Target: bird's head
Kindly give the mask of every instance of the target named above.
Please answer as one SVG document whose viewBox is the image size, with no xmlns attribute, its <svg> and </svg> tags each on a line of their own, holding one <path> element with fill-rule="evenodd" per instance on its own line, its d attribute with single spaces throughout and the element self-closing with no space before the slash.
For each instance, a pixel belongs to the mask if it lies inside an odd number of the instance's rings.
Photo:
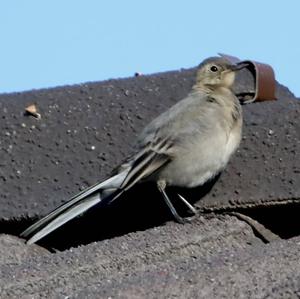
<svg viewBox="0 0 300 299">
<path fill-rule="evenodd" d="M 223 57 L 213 57 L 205 60 L 198 66 L 195 87 L 197 87 L 211 90 L 220 87 L 230 88 L 233 85 L 235 77 L 235 72 L 243 68 L 248 66 L 248 64 L 243 62 L 235 64 L 231 63 Z"/>
</svg>

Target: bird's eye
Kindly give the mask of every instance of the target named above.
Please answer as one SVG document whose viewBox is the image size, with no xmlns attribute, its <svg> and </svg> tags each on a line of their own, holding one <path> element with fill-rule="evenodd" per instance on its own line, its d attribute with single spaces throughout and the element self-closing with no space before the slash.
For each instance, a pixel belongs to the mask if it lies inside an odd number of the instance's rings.
<svg viewBox="0 0 300 299">
<path fill-rule="evenodd" d="M 213 72 L 217 72 L 218 70 L 217 66 L 213 65 L 214 66 L 211 66 L 210 70 Z"/>
</svg>

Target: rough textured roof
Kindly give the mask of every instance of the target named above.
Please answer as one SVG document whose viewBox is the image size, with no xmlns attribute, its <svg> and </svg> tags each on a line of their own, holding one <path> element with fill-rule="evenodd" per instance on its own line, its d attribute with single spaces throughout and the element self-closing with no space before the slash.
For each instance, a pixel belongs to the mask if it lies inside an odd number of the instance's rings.
<svg viewBox="0 0 300 299">
<path fill-rule="evenodd" d="M 300 225 L 298 220 L 300 193 L 300 103 L 283 85 L 277 84 L 278 101 L 244 105 L 245 122 L 242 145 L 226 170 L 214 185 L 190 192 L 190 198 L 195 198 L 198 208 L 204 211 L 212 210 L 218 214 L 202 214 L 196 221 L 183 225 L 174 223 L 159 195 L 151 186 L 139 186 L 113 205 L 105 209 L 95 209 L 66 225 L 37 245 L 29 246 L 15 236 L 36 218 L 42 216 L 80 190 L 107 176 L 113 168 L 126 157 L 136 136 L 147 122 L 186 95 L 193 83 L 194 69 L 140 77 L 17 93 L 0 95 L 0 151 L 1 155 L 0 168 L 0 296 L 4 298 L 22 297 L 123 298 L 252 298 L 286 298 L 300 295 L 300 270 L 299 263 Z M 230 209 L 239 209 L 263 223 L 285 239 L 266 244 L 254 233 L 249 225 L 233 216 L 219 214 Z M 34 102 L 42 118 L 38 120 L 23 113 L 26 107 Z M 242 74 L 235 87 L 239 91 L 252 84 L 246 74 Z M 58 249 L 51 253 L 42 247 Z"/>
</svg>

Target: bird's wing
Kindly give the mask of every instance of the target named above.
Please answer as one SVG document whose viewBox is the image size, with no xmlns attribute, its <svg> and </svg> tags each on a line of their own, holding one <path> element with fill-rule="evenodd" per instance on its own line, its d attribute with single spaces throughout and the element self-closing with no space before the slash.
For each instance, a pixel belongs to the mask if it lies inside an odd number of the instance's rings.
<svg viewBox="0 0 300 299">
<path fill-rule="evenodd" d="M 120 187 L 121 189 L 126 190 L 130 188 L 139 181 L 145 179 L 151 175 L 163 166 L 170 162 L 172 158 L 170 153 L 170 149 L 173 144 L 170 138 L 161 139 L 159 138 L 154 142 L 150 143 L 143 148 L 134 158 L 131 167 L 124 180 Z"/>
</svg>

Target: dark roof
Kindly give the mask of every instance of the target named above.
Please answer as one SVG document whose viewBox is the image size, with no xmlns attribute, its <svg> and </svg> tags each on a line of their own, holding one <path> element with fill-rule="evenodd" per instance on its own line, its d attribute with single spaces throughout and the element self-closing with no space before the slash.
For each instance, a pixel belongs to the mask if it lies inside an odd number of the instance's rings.
<svg viewBox="0 0 300 299">
<path fill-rule="evenodd" d="M 69 223 L 41 242 L 42 247 L 59 249 L 63 252 L 50 253 L 38 245 L 28 246 L 21 239 L 14 237 L 36 218 L 42 216 L 80 190 L 106 177 L 130 152 L 132 142 L 146 123 L 187 94 L 193 83 L 194 69 L 145 76 L 18 93 L 0 95 L 1 130 L 0 193 L 0 261 L 1 276 L 0 283 L 1 297 L 7 298 L 27 296 L 42 297 L 103 298 L 113 297 L 140 298 L 184 297 L 189 298 L 266 298 L 287 298 L 300 292 L 299 244 L 300 226 L 298 219 L 300 194 L 300 160 L 299 123 L 300 103 L 286 87 L 277 84 L 277 101 L 251 104 L 243 106 L 245 121 L 242 145 L 226 170 L 213 186 L 193 191 L 191 195 L 197 199 L 196 205 L 203 211 L 213 210 L 216 214 L 203 214 L 193 222 L 183 225 L 174 222 L 160 197 L 151 186 L 140 186 L 110 207 L 103 209 L 95 209 Z M 285 239 L 266 244 L 254 233 L 249 225 L 235 217 L 220 213 L 232 209 L 239 209 L 261 222 Z M 41 119 L 24 114 L 25 108 L 35 102 Z M 245 88 L 247 81 L 246 75 L 242 75 L 235 86 L 236 90 Z M 199 200 L 200 194 L 206 195 Z"/>
</svg>

